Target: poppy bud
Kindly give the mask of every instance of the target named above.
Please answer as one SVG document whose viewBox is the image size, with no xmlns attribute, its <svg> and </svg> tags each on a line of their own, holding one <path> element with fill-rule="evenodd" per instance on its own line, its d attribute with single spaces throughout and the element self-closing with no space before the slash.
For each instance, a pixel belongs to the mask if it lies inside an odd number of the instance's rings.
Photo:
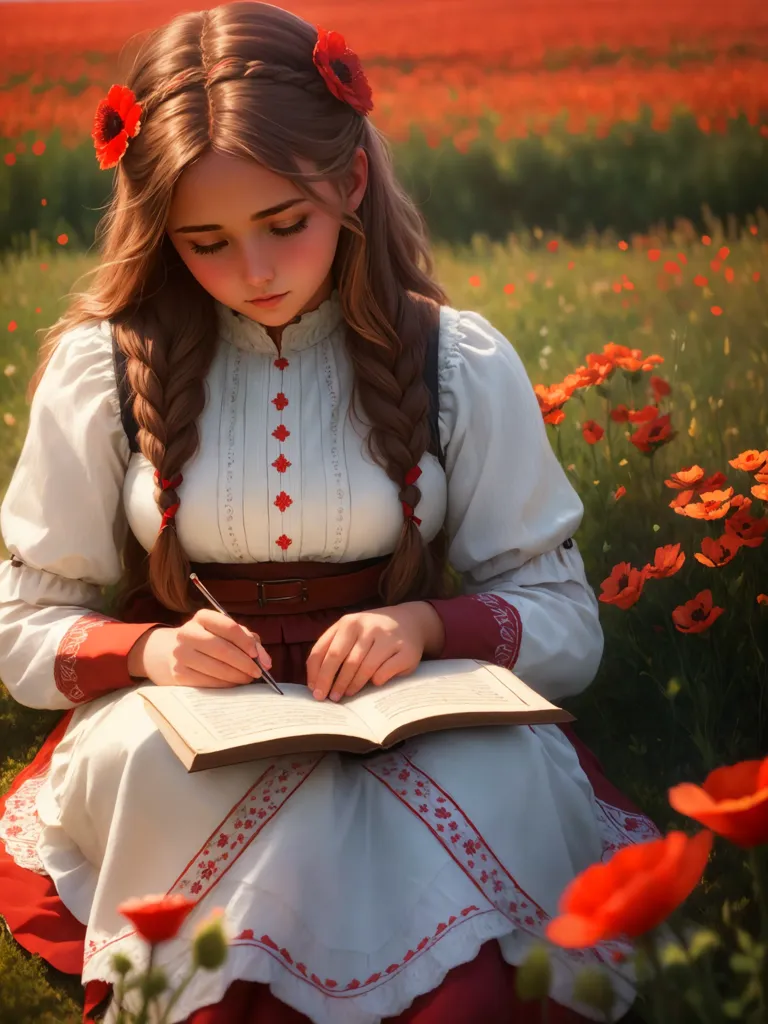
<svg viewBox="0 0 768 1024">
<path fill-rule="evenodd" d="M 576 999 L 596 1009 L 609 1019 L 615 1000 L 615 996 L 610 979 L 606 973 L 598 968 L 585 968 L 577 974 L 574 984 L 573 992 Z"/>
<path fill-rule="evenodd" d="M 141 987 L 144 997 L 148 1000 L 155 998 L 163 993 L 168 988 L 168 979 L 163 969 L 155 965 L 146 975 L 141 983 Z"/>
<path fill-rule="evenodd" d="M 133 965 L 130 959 L 123 953 L 115 953 L 112 958 L 112 966 L 116 973 L 122 977 L 128 974 L 132 970 Z"/>
<path fill-rule="evenodd" d="M 515 976 L 515 982 L 516 994 L 521 1001 L 540 1001 L 548 997 L 551 979 L 551 971 L 549 954 L 545 946 L 538 944 L 531 947 L 525 959 L 517 968 Z"/>
<path fill-rule="evenodd" d="M 215 970 L 223 964 L 227 957 L 228 946 L 227 940 L 221 919 L 222 911 L 217 909 L 207 921 L 203 922 L 196 932 L 193 945 L 193 963 L 196 968 L 201 967 L 206 970 Z"/>
</svg>

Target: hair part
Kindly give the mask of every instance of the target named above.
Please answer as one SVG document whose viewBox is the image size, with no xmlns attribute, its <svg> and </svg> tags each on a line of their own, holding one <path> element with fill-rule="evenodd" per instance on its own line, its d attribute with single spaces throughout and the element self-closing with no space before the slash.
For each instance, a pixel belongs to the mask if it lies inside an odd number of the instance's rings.
<svg viewBox="0 0 768 1024">
<path fill-rule="evenodd" d="M 328 207 L 312 183 L 330 182 L 341 196 L 359 146 L 367 153 L 369 173 L 365 194 L 356 212 L 344 214 L 332 271 L 346 324 L 346 344 L 354 370 L 353 411 L 370 425 L 368 443 L 372 456 L 403 493 L 407 471 L 417 464 L 429 446 L 428 393 L 423 378 L 426 339 L 447 297 L 434 278 L 424 218 L 396 180 L 389 143 L 370 121 L 330 93 L 311 59 L 317 31 L 300 17 L 268 4 L 240 0 L 206 11 L 183 14 L 151 33 L 141 45 L 126 83 L 144 108 L 142 127 L 116 168 L 113 194 L 95 235 L 102 258 L 88 290 L 76 293 L 66 313 L 47 331 L 29 390 L 30 399 L 62 334 L 88 321 L 110 321 L 126 363 L 140 450 L 163 480 L 176 476 L 199 447 L 198 420 L 205 404 L 205 381 L 213 356 L 217 319 L 214 298 L 194 279 L 165 232 L 175 183 L 188 165 L 209 151 L 253 160 L 289 180 L 314 203 Z M 133 593 L 148 585 L 161 604 L 176 612 L 190 612 L 189 562 L 172 523 L 160 532 L 149 554 L 128 530 L 118 604 L 123 607 Z M 406 519 L 382 580 L 382 598 L 390 604 L 444 592 L 445 538 L 426 546 L 415 523 Z M 156 488 L 155 498 L 161 512 L 181 499 L 176 490 Z M 408 488 L 408 503 L 415 507 L 421 495 L 416 484 Z"/>
</svg>

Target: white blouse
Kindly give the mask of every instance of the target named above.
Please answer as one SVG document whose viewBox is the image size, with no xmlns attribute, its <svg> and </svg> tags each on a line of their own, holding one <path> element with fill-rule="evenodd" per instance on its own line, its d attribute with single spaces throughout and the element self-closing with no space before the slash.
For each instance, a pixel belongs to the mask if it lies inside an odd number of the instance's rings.
<svg viewBox="0 0 768 1024">
<path fill-rule="evenodd" d="M 184 468 L 175 528 L 190 560 L 201 562 L 317 561 L 342 562 L 386 555 L 393 550 L 403 522 L 397 487 L 367 453 L 364 424 L 350 415 L 352 368 L 346 350 L 338 293 L 284 329 L 280 353 L 263 327 L 217 303 L 220 330 L 206 385 L 206 404 L 199 423 L 200 448 Z M 492 595 L 515 606 L 523 630 L 514 671 L 553 701 L 582 691 L 594 677 L 603 651 L 597 606 L 576 545 L 563 547 L 580 523 L 584 508 L 553 453 L 526 370 L 510 342 L 478 313 L 442 307 L 439 350 L 440 439 L 446 455 L 446 472 L 430 453 L 421 458 L 421 500 L 416 510 L 425 540 L 433 539 L 445 518 L 450 541 L 449 561 L 462 576 L 466 594 Z M 0 529 L 7 548 L 23 565 L 0 562 L 0 677 L 18 702 L 36 708 L 71 708 L 74 703 L 55 686 L 54 661 L 63 637 L 86 611 L 103 609 L 103 587 L 117 583 L 121 574 L 120 552 L 128 526 L 147 550 L 152 548 L 162 519 L 154 498 L 154 469 L 142 454 L 131 453 L 121 422 L 108 321 L 79 326 L 62 336 L 31 404 L 28 433 L 0 512 Z"/>
</svg>

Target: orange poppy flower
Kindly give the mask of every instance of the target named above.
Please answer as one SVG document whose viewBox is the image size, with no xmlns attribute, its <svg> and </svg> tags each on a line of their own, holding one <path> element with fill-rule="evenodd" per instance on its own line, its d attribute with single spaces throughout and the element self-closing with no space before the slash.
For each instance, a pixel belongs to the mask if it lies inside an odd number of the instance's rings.
<svg viewBox="0 0 768 1024">
<path fill-rule="evenodd" d="M 752 495 L 760 500 L 768 502 L 768 484 L 759 484 L 751 488 Z"/>
<path fill-rule="evenodd" d="M 598 374 L 601 378 L 599 382 L 601 383 L 609 378 L 615 370 L 615 366 L 613 360 L 605 354 L 591 353 L 586 356 L 586 362 L 588 369 Z"/>
<path fill-rule="evenodd" d="M 630 437 L 630 441 L 640 451 L 647 454 L 651 454 L 658 448 L 670 442 L 677 434 L 671 429 L 670 414 L 665 414 L 641 425 Z"/>
<path fill-rule="evenodd" d="M 572 397 L 572 391 L 561 384 L 549 386 L 537 384 L 534 389 L 545 422 L 555 425 L 563 421 L 566 416 L 561 407 Z"/>
<path fill-rule="evenodd" d="M 658 414 L 658 407 L 654 405 L 648 405 L 640 410 L 630 410 L 628 416 L 629 422 L 634 423 L 645 423 L 654 420 Z"/>
<path fill-rule="evenodd" d="M 725 534 L 717 539 L 706 537 L 702 538 L 701 545 L 701 552 L 694 553 L 695 559 L 705 566 L 712 567 L 722 567 L 732 560 L 741 545 L 738 538 Z"/>
<path fill-rule="evenodd" d="M 762 593 L 757 596 L 757 603 L 764 606 L 768 606 L 768 594 L 762 594 Z"/>
<path fill-rule="evenodd" d="M 638 601 L 642 593 L 645 581 L 644 573 L 633 568 L 629 562 L 618 563 L 612 570 L 611 575 L 600 584 L 602 592 L 599 596 L 599 601 L 616 605 L 625 611 Z"/>
<path fill-rule="evenodd" d="M 566 888 L 559 902 L 560 916 L 553 919 L 545 931 L 550 941 L 564 948 L 583 948 L 593 946 L 599 942 L 621 937 L 632 938 L 645 934 L 660 924 L 685 901 L 701 879 L 712 847 L 713 832 L 703 831 L 691 838 L 681 831 L 673 831 L 663 838 L 627 846 L 619 850 L 605 863 L 596 863 L 577 876 Z"/>
<path fill-rule="evenodd" d="M 768 459 L 768 450 L 761 451 L 753 450 L 746 450 L 738 455 L 735 459 L 729 460 L 729 464 L 735 469 L 751 472 L 759 470 Z"/>
<path fill-rule="evenodd" d="M 741 509 L 744 511 L 748 511 L 751 507 L 752 503 L 752 499 L 740 494 L 735 494 L 731 502 L 732 509 Z"/>
<path fill-rule="evenodd" d="M 756 483 L 761 484 L 768 484 L 768 472 L 762 471 L 755 474 L 754 479 Z"/>
<path fill-rule="evenodd" d="M 651 375 L 650 380 L 650 384 L 651 390 L 657 402 L 663 397 L 670 395 L 671 391 L 671 385 L 661 377 Z"/>
<path fill-rule="evenodd" d="M 678 543 L 657 547 L 654 557 L 654 562 L 645 566 L 643 572 L 646 578 L 660 579 L 672 576 L 680 570 L 685 561 L 685 555 L 680 549 L 682 545 Z"/>
<path fill-rule="evenodd" d="M 597 370 L 592 370 L 584 366 L 577 368 L 573 373 L 566 375 L 562 383 L 563 387 L 570 392 L 593 385 L 601 382 L 601 373 Z"/>
<path fill-rule="evenodd" d="M 582 433 L 585 440 L 588 444 L 593 445 L 600 441 L 604 435 L 604 431 L 601 425 L 593 420 L 587 420 L 582 426 Z"/>
<path fill-rule="evenodd" d="M 702 632 L 708 629 L 725 610 L 714 605 L 711 590 L 703 590 L 691 600 L 673 610 L 672 617 L 675 626 L 678 631 L 689 634 Z"/>
<path fill-rule="evenodd" d="M 195 901 L 188 899 L 179 893 L 171 895 L 152 895 L 137 899 L 131 899 L 118 905 L 118 912 L 127 918 L 133 925 L 139 935 L 149 943 L 159 943 L 175 936 L 184 920 L 196 905 Z"/>
<path fill-rule="evenodd" d="M 668 479 L 664 481 L 665 485 L 671 489 L 684 490 L 694 487 L 704 476 L 704 471 L 699 465 L 694 465 L 683 469 L 674 474 Z"/>
<path fill-rule="evenodd" d="M 748 506 L 743 506 L 738 512 L 725 521 L 726 532 L 738 538 L 742 545 L 752 548 L 756 548 L 762 544 L 768 531 L 768 518 L 764 517 L 759 518 L 750 516 L 747 510 Z"/>
<path fill-rule="evenodd" d="M 668 795 L 670 805 L 679 812 L 703 824 L 714 832 L 742 847 L 747 848 L 768 842 L 768 758 L 761 760 L 743 761 L 734 765 L 721 767 L 709 773 L 701 786 L 685 783 L 672 787 Z"/>
<path fill-rule="evenodd" d="M 696 493 L 692 488 L 691 490 L 680 491 L 673 500 L 669 503 L 669 507 L 676 510 L 680 508 L 683 508 L 691 502 Z"/>
<path fill-rule="evenodd" d="M 726 489 L 728 490 L 704 492 L 699 495 L 700 500 L 680 507 L 675 507 L 675 513 L 689 517 L 702 520 L 713 520 L 723 518 L 727 513 L 730 507 L 730 500 L 733 494 L 733 488 Z"/>
</svg>

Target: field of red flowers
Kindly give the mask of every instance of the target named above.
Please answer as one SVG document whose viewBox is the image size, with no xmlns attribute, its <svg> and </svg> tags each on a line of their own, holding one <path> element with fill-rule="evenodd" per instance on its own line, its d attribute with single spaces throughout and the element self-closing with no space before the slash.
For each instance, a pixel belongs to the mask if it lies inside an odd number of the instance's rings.
<svg viewBox="0 0 768 1024">
<path fill-rule="evenodd" d="M 405 139 L 414 123 L 427 130 L 429 140 L 452 137 L 459 151 L 468 148 L 477 136 L 479 118 L 490 117 L 499 141 L 545 132 L 560 118 L 568 132 L 605 134 L 616 121 L 634 122 L 646 106 L 653 110 L 653 128 L 663 132 L 677 112 L 691 112 L 703 132 L 723 132 L 729 120 L 744 114 L 752 126 L 768 131 L 768 6 L 760 0 L 735 0 L 727 5 L 709 0 L 649 0 L 641 5 L 611 0 L 589 0 L 575 5 L 564 0 L 521 0 L 513 5 L 503 0 L 430 0 L 414 5 L 398 0 L 372 0 L 367 4 L 296 0 L 288 6 L 314 24 L 340 29 L 365 61 L 377 101 L 375 122 L 395 139 Z M 0 51 L 0 134 L 11 141 L 32 130 L 44 137 L 57 127 L 72 146 L 86 136 L 94 108 L 119 67 L 129 61 L 138 35 L 195 6 L 183 0 L 120 2 L 4 3 L 5 29 Z"/>
</svg>

